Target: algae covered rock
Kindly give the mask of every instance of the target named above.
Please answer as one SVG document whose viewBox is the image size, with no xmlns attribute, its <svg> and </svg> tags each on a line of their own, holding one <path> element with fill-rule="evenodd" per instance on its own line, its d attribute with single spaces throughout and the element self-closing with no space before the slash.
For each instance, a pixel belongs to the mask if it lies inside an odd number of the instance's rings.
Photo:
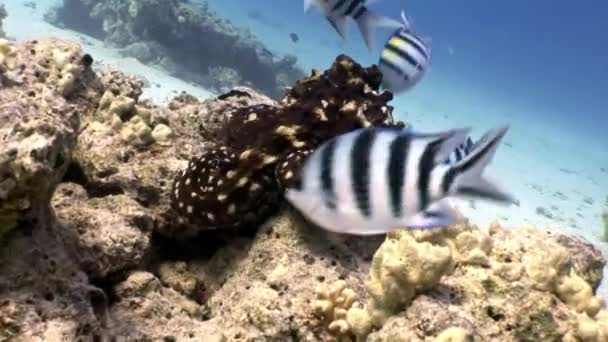
<svg viewBox="0 0 608 342">
<path fill-rule="evenodd" d="M 50 86 L 25 79 L 21 86 L 8 86 L 0 87 L 0 157 L 0 237 L 15 228 L 20 221 L 34 221 L 38 218 L 48 215 L 49 200 L 55 188 L 67 170 L 75 143 L 80 122 L 77 109 L 68 103 Z M 15 58 L 21 58 L 22 50 L 15 49 Z"/>
<path fill-rule="evenodd" d="M 97 198 L 90 198 L 85 189 L 78 184 L 68 183 L 62 183 L 58 188 L 53 198 L 52 204 L 55 209 L 57 217 L 61 226 L 61 234 L 83 270 L 93 279 L 103 279 L 115 273 L 137 267 L 148 250 L 150 242 L 150 237 L 153 227 L 153 218 L 145 212 L 139 203 L 125 195 L 120 195 Z"/>
</svg>

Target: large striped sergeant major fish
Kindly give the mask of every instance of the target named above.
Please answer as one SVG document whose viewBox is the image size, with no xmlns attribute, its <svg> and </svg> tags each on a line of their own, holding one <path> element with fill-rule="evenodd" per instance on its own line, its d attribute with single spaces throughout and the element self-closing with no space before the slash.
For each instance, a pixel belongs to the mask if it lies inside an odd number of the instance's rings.
<svg viewBox="0 0 608 342">
<path fill-rule="evenodd" d="M 377 0 L 304 0 L 304 11 L 307 12 L 313 6 L 317 8 L 326 18 L 342 38 L 346 40 L 347 26 L 347 21 L 349 17 L 357 23 L 366 45 L 370 50 L 374 48 L 375 44 L 374 34 L 377 27 L 399 28 L 404 25 L 398 21 L 384 16 L 378 15 L 370 11 L 366 6 Z"/>
<path fill-rule="evenodd" d="M 457 129 L 431 134 L 425 134 L 400 129 L 369 127 L 343 134 L 324 143 L 307 158 L 293 188 L 286 189 L 285 198 L 313 224 L 333 232 L 358 235 L 369 235 L 386 233 L 397 228 L 407 228 L 422 229 L 447 226 L 456 223 L 458 219 L 445 200 L 447 197 L 476 198 L 507 204 L 513 203 L 513 198 L 481 175 L 490 162 L 509 127 L 499 127 L 489 131 L 475 144 L 469 154 L 455 163 L 445 163 L 451 153 L 465 140 L 470 129 Z"/>
<path fill-rule="evenodd" d="M 388 39 L 380 55 L 378 66 L 383 75 L 382 88 L 390 91 L 396 94 L 410 89 L 416 85 L 421 79 L 429 67 L 431 56 L 431 50 L 427 43 L 413 31 L 412 26 L 402 10 L 401 16 L 403 23 L 401 28 L 397 29 Z"/>
</svg>

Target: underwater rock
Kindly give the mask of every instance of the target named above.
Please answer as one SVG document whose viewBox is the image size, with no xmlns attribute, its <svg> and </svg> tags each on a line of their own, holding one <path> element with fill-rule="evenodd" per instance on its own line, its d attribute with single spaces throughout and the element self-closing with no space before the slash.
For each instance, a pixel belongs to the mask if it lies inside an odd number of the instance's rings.
<svg viewBox="0 0 608 342">
<path fill-rule="evenodd" d="M 241 84 L 241 77 L 238 72 L 238 71 L 232 68 L 220 66 L 213 67 L 209 67 L 207 76 L 209 79 L 209 83 L 212 89 L 222 94 L 227 92 Z"/>
<path fill-rule="evenodd" d="M 162 286 L 161 282 L 151 273 L 140 271 L 130 273 L 126 280 L 116 285 L 114 290 L 119 301 L 111 309 L 110 313 L 113 318 L 113 324 L 109 330 L 109 335 L 119 339 L 134 340 L 195 341 L 223 342 L 228 340 L 215 322 L 207 320 L 205 308 L 180 294 L 173 289 Z"/>
<path fill-rule="evenodd" d="M 184 260 L 187 270 L 205 283 L 210 314 L 223 329 L 228 340 L 235 341 L 274 340 L 322 341 L 332 336 L 324 327 L 324 319 L 316 316 L 315 299 L 317 286 L 332 284 L 340 279 L 351 285 L 349 293 L 355 293 L 357 298 L 364 298 L 364 266 L 380 242 L 377 238 L 360 239 L 356 238 L 330 239 L 307 225 L 296 212 L 287 211 L 272 218 L 260 227 L 253 238 L 244 237 L 231 240 L 229 244 L 221 248 L 209 259 L 196 258 Z"/>
<path fill-rule="evenodd" d="M 80 266 L 91 279 L 103 279 L 111 275 L 139 266 L 149 247 L 151 233 L 154 225 L 153 218 L 147 215 L 139 203 L 125 195 L 118 195 L 99 198 L 90 198 L 84 188 L 74 183 L 62 183 L 58 188 L 53 198 L 52 203 L 61 227 L 60 234 Z"/>
<path fill-rule="evenodd" d="M 248 83 L 253 87 L 275 98 L 283 95 L 286 87 L 305 75 L 296 65 L 297 58 L 290 56 L 279 58 L 269 51 L 249 30 L 236 27 L 227 20 L 220 17 L 210 9 L 207 2 L 198 3 L 185 0 L 169 1 L 130 1 L 106 0 L 94 2 L 87 0 L 67 0 L 45 15 L 46 20 L 56 25 L 68 27 L 104 40 L 113 45 L 123 48 L 122 52 L 143 62 L 168 66 L 169 72 L 175 76 L 209 86 L 206 75 L 215 79 L 210 83 L 230 87 L 226 82 L 226 71 L 217 72 L 213 70 L 231 69 L 235 71 L 228 78 L 231 82 L 243 80 L 242 86 Z"/>
<path fill-rule="evenodd" d="M 376 66 L 364 68 L 345 55 L 339 55 L 329 69 L 322 73 L 314 72 L 309 77 L 297 82 L 278 105 L 261 104 L 238 108 L 224 112 L 217 125 L 205 127 L 205 131 L 218 145 L 202 155 L 191 159 L 186 169 L 176 177 L 171 194 L 171 205 L 179 217 L 180 222 L 195 229 L 183 229 L 190 233 L 196 230 L 214 229 L 252 225 L 263 221 L 276 209 L 281 187 L 287 186 L 295 179 L 305 155 L 328 139 L 355 129 L 370 126 L 402 126 L 402 123 L 394 123 L 392 117 L 392 107 L 387 104 L 392 98 L 392 93 L 379 91 L 381 75 Z M 177 231 L 174 235 L 183 234 Z"/>
<path fill-rule="evenodd" d="M 0 326 L 0 341 L 47 341 L 88 340 L 102 336 L 107 316 L 108 299 L 102 290 L 90 284 L 85 273 L 81 271 L 73 257 L 66 252 L 64 244 L 52 222 L 52 218 L 39 216 L 39 225 L 31 224 L 20 228 L 3 241 L 0 250 Z"/>
<path fill-rule="evenodd" d="M 7 70 L 6 74 L 12 80 L 5 86 L 0 87 L 0 163 L 0 237 L 21 223 L 38 225 L 37 220 L 45 221 L 50 214 L 48 207 L 51 195 L 67 170 L 76 141 L 77 131 L 80 123 L 78 110 L 61 97 L 52 79 L 48 84 L 39 83 L 36 78 L 21 75 L 31 73 L 33 68 L 43 72 L 53 67 L 45 68 L 32 63 L 17 70 Z M 29 49 L 24 51 L 23 46 L 11 47 L 13 56 L 18 62 L 26 61 L 30 62 Z"/>
</svg>

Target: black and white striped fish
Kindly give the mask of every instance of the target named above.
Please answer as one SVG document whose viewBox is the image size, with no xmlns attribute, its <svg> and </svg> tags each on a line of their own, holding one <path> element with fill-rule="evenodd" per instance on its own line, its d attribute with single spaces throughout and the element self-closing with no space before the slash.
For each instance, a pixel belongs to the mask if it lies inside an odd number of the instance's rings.
<svg viewBox="0 0 608 342">
<path fill-rule="evenodd" d="M 474 145 L 472 140 L 470 136 L 465 139 L 465 141 L 457 146 L 454 151 L 451 152 L 444 162 L 444 163 L 448 164 L 455 163 L 461 160 L 469 154 L 472 150 Z M 411 125 L 406 126 L 403 130 L 407 130 L 413 133 L 415 132 Z"/>
<path fill-rule="evenodd" d="M 432 134 L 422 134 L 406 130 L 371 127 L 353 131 L 337 137 L 321 145 L 305 162 L 295 187 L 286 190 L 285 195 L 289 202 L 314 224 L 331 231 L 350 234 L 367 235 L 386 233 L 396 228 L 427 228 L 440 227 L 456 223 L 457 219 L 444 199 L 449 196 L 478 198 L 505 203 L 513 203 L 512 197 L 483 177 L 482 173 L 491 160 L 508 127 L 502 127 L 491 130 L 474 145 L 474 149 L 459 162 L 448 164 L 442 162 L 466 139 L 469 129 L 458 129 Z"/>
<path fill-rule="evenodd" d="M 367 47 L 371 50 L 375 45 L 374 33 L 377 27 L 399 28 L 404 25 L 398 21 L 384 16 L 378 15 L 370 11 L 367 7 L 370 3 L 377 0 L 304 0 L 304 11 L 307 12 L 313 6 L 317 8 L 327 19 L 342 38 L 345 39 L 347 31 L 347 19 L 350 18 L 357 22 L 360 31 L 363 37 Z"/>
<path fill-rule="evenodd" d="M 389 37 L 380 56 L 378 66 L 383 75 L 382 85 L 384 89 L 388 90 L 394 93 L 399 93 L 410 89 L 417 84 L 424 75 L 430 63 L 431 51 L 427 43 L 412 30 L 409 22 L 406 17 L 404 12 L 402 14 L 403 25 Z"/>
<path fill-rule="evenodd" d="M 445 161 L 445 163 L 452 164 L 452 163 L 456 163 L 460 161 L 464 158 L 472 151 L 473 147 L 473 143 L 471 138 L 467 137 L 465 141 L 456 147 L 456 148 L 448 157 Z"/>
</svg>

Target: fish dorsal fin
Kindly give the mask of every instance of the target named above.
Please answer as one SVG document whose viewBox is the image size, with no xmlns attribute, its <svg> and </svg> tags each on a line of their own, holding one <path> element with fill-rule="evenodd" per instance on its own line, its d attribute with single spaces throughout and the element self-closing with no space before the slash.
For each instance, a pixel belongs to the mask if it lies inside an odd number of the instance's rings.
<svg viewBox="0 0 608 342">
<path fill-rule="evenodd" d="M 328 16 L 327 19 L 334 28 L 343 39 L 346 39 L 347 31 L 347 17 L 343 16 Z"/>
<path fill-rule="evenodd" d="M 450 154 L 462 144 L 464 143 L 471 129 L 469 128 L 460 128 L 433 134 L 426 134 L 409 132 L 406 134 L 411 134 L 416 138 L 424 139 L 430 144 L 436 145 L 437 150 L 435 153 L 435 165 L 443 162 L 449 158 Z"/>
<path fill-rule="evenodd" d="M 404 28 L 407 30 L 411 30 L 411 23 L 410 21 L 405 14 L 405 12 L 403 9 L 401 12 L 401 18 L 403 22 Z"/>
<path fill-rule="evenodd" d="M 305 13 L 309 11 L 312 6 L 317 5 L 317 0 L 304 0 L 303 7 Z"/>
</svg>

